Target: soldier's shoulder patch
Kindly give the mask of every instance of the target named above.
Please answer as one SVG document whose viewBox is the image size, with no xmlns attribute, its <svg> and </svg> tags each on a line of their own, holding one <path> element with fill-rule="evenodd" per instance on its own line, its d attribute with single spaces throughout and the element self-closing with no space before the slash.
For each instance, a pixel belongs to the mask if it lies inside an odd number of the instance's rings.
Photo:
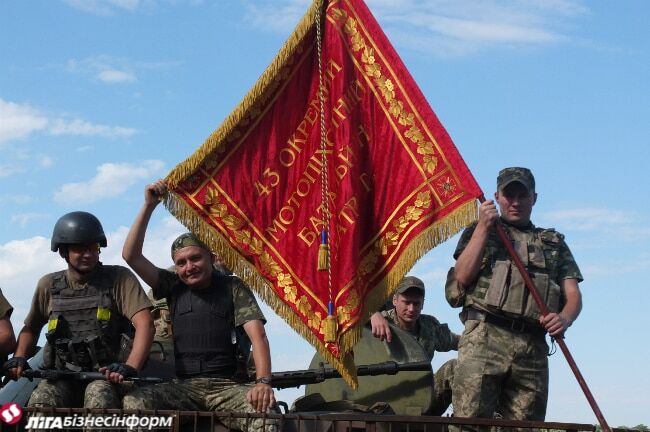
<svg viewBox="0 0 650 432">
<path fill-rule="evenodd" d="M 561 243 L 564 239 L 564 235 L 560 233 L 553 228 L 547 228 L 543 229 L 539 229 L 539 235 L 542 241 L 549 243 Z"/>
</svg>

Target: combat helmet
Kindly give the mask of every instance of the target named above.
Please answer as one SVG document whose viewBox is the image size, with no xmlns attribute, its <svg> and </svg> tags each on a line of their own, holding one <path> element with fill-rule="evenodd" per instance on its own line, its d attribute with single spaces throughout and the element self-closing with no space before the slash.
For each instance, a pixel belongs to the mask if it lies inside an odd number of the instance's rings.
<svg viewBox="0 0 650 432">
<path fill-rule="evenodd" d="M 100 221 L 91 213 L 80 211 L 74 211 L 66 214 L 59 218 L 54 227 L 51 242 L 51 250 L 54 252 L 58 251 L 60 245 L 71 244 L 84 244 L 99 243 L 100 247 L 107 247 L 107 241 Z"/>
</svg>

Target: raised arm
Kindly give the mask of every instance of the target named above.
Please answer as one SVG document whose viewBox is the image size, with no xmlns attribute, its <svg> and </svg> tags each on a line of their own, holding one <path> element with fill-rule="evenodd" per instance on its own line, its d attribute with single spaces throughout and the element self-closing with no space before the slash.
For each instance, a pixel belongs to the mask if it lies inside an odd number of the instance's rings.
<svg viewBox="0 0 650 432">
<path fill-rule="evenodd" d="M 146 230 L 152 214 L 159 202 L 161 197 L 167 192 L 167 187 L 163 180 L 159 180 L 154 183 L 146 185 L 144 192 L 144 202 L 131 227 L 127 236 L 123 247 L 122 256 L 128 264 L 149 286 L 153 287 L 157 286 L 158 280 L 158 268 L 144 256 L 142 251 Z"/>
</svg>

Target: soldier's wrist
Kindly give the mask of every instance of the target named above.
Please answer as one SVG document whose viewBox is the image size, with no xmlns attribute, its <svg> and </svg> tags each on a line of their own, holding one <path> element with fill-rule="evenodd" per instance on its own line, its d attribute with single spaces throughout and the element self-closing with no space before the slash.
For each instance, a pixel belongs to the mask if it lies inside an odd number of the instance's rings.
<svg viewBox="0 0 650 432">
<path fill-rule="evenodd" d="M 257 378 L 255 381 L 256 384 L 265 384 L 270 386 L 272 383 L 272 377 L 270 376 L 264 376 Z"/>
</svg>

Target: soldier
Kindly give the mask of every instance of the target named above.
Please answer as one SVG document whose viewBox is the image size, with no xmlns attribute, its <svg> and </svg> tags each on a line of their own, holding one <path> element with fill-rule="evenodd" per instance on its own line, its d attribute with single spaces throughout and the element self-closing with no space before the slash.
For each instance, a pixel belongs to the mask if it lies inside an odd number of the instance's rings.
<svg viewBox="0 0 650 432">
<path fill-rule="evenodd" d="M 189 233 L 180 236 L 172 243 L 171 254 L 176 271 L 172 272 L 157 267 L 141 253 L 148 223 L 153 212 L 167 188 L 163 181 L 145 186 L 144 204 L 131 227 L 124 245 L 123 257 L 134 270 L 152 288 L 155 299 L 166 298 L 170 310 L 173 333 L 176 374 L 179 379 L 138 389 L 124 397 L 124 409 L 166 409 L 259 412 L 265 412 L 276 403 L 270 380 L 271 366 L 269 345 L 264 329 L 265 320 L 250 289 L 237 277 L 217 270 L 213 267 L 216 259 L 205 244 Z M 237 344 L 236 329 L 241 325 L 252 342 L 256 376 L 255 384 L 244 384 L 234 378 L 237 367 Z M 275 424 L 270 419 L 230 419 L 234 423 L 227 426 L 247 430 L 275 430 Z"/>
<path fill-rule="evenodd" d="M 407 276 L 402 279 L 398 285 L 392 299 L 393 308 L 385 311 L 374 313 L 371 317 L 371 325 L 373 336 L 391 342 L 392 337 L 388 321 L 409 333 L 416 339 L 432 361 L 435 351 L 446 352 L 458 349 L 459 336 L 450 331 L 447 324 L 442 324 L 432 315 L 421 314 L 425 295 L 425 287 L 423 281 L 413 276 Z M 442 415 L 447 409 L 451 402 L 451 388 L 456 360 L 452 359 L 444 363 L 434 374 L 434 395 L 433 407 L 430 414 L 435 415 Z"/>
<path fill-rule="evenodd" d="M 545 340 L 546 331 L 553 337 L 561 337 L 565 331 L 576 319 L 581 309 L 581 295 L 578 284 L 583 278 L 562 235 L 554 230 L 534 227 L 530 218 L 537 196 L 534 177 L 529 169 L 515 167 L 502 169 L 498 175 L 495 201 L 499 205 L 500 219 L 494 200 L 485 201 L 480 205 L 478 222 L 465 229 L 454 254 L 456 261 L 454 274 L 458 284 L 456 291 L 460 298 L 449 300 L 451 304 L 462 304 L 465 329 L 459 344 L 459 356 L 453 386 L 453 403 L 455 415 L 461 417 L 491 417 L 494 411 L 511 420 L 544 420 L 547 404 L 548 382 L 548 346 Z M 495 223 L 501 223 L 550 312 L 542 316 L 506 249 L 497 236 L 495 229 Z"/>
<path fill-rule="evenodd" d="M 17 380 L 28 366 L 26 358 L 33 351 L 42 327 L 47 323 L 47 329 L 43 368 L 74 371 L 99 371 L 106 374 L 108 380 L 98 380 L 87 383 L 64 380 L 43 380 L 33 392 L 28 403 L 28 407 L 60 407 L 121 408 L 122 382 L 125 377 L 135 376 L 146 360 L 153 339 L 154 331 L 150 310 L 151 304 L 134 274 L 126 267 L 103 265 L 99 260 L 100 248 L 108 245 L 100 221 L 90 213 L 77 211 L 62 216 L 55 225 L 50 248 L 67 261 L 67 270 L 47 274 L 39 280 L 30 310 L 18 338 L 15 356 L 7 362 L 10 376 Z M 126 341 L 133 341 L 132 350 L 120 349 L 127 346 Z"/>
<path fill-rule="evenodd" d="M 16 345 L 16 341 L 12 325 L 10 321 L 10 317 L 13 311 L 13 308 L 6 299 L 1 290 L 0 291 L 0 360 L 3 365 L 8 355 L 14 351 Z"/>
</svg>

